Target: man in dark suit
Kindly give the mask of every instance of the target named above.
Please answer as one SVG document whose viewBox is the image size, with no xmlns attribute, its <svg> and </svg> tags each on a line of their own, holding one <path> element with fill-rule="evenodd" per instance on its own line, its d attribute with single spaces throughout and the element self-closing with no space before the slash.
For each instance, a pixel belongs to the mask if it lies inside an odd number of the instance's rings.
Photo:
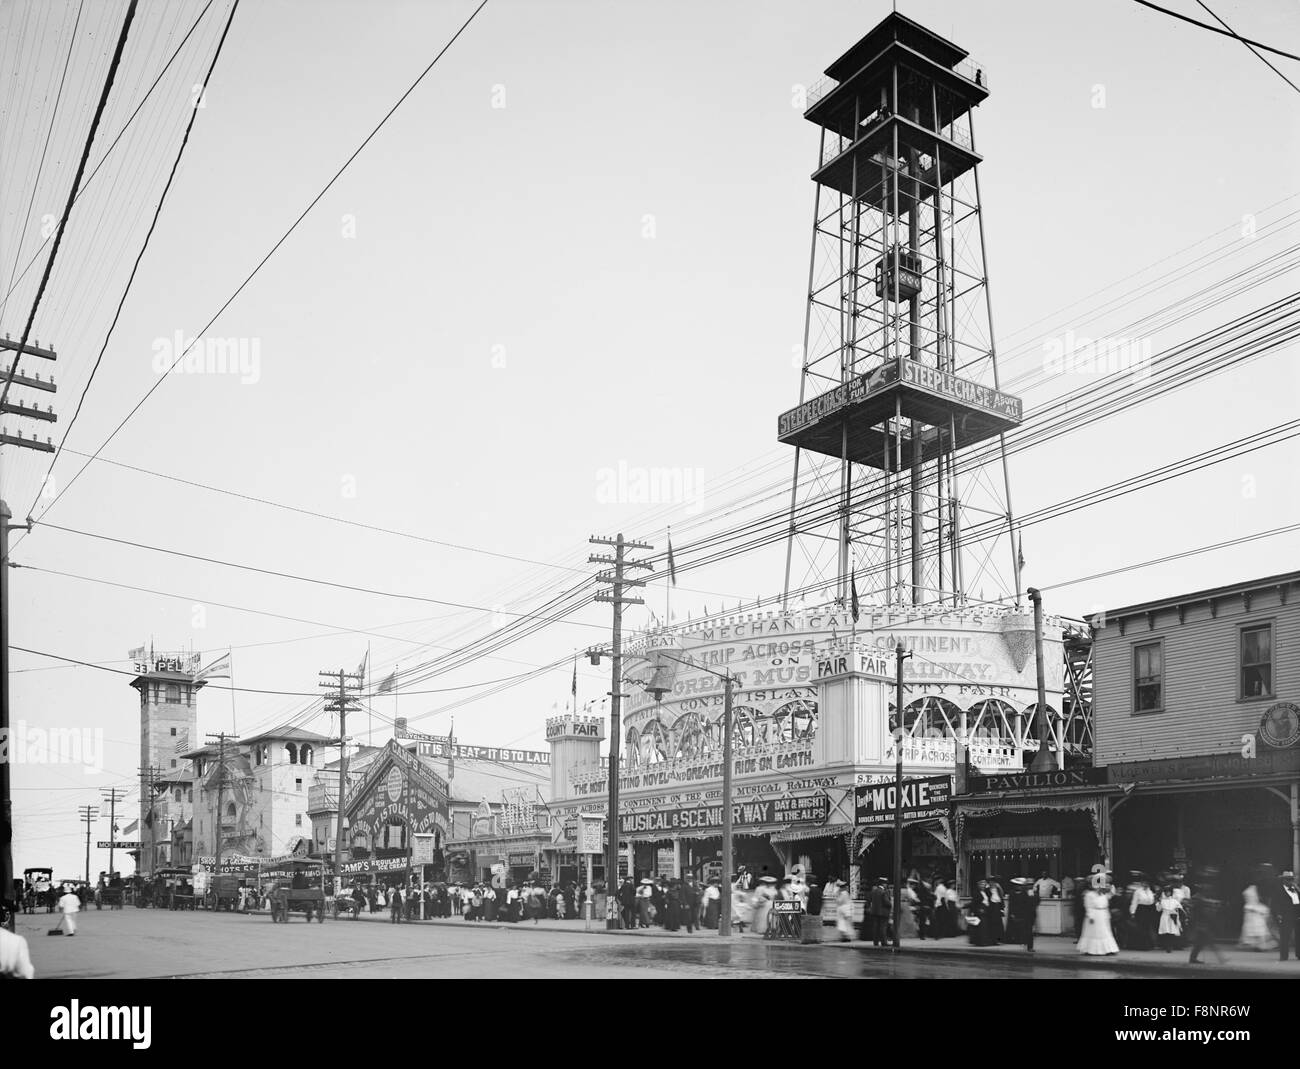
<svg viewBox="0 0 1300 1069">
<path fill-rule="evenodd" d="M 888 946 L 887 932 L 890 913 L 890 902 L 886 877 L 878 877 L 869 893 L 865 920 L 870 931 L 870 936 L 874 946 Z"/>
<path fill-rule="evenodd" d="M 1270 894 L 1270 907 L 1279 930 L 1279 946 L 1280 960 L 1287 961 L 1290 951 L 1294 949 L 1297 960 L 1300 960 L 1300 890 L 1297 886 L 1294 872 L 1288 870 L 1283 872 Z"/>
</svg>

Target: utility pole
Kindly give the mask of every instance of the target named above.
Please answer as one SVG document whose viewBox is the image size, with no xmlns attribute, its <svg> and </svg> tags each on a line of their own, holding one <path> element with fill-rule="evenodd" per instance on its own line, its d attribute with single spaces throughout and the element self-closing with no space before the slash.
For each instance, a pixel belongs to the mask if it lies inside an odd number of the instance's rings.
<svg viewBox="0 0 1300 1069">
<path fill-rule="evenodd" d="M 732 887 L 733 857 L 732 768 L 732 746 L 733 690 L 734 678 L 729 671 L 725 677 L 723 741 L 723 840 L 724 880 L 723 897 L 719 914 L 719 937 L 730 937 L 734 896 Z"/>
<path fill-rule="evenodd" d="M 52 423 L 57 419 L 50 406 L 42 412 L 36 405 L 29 406 L 20 400 L 15 404 L 8 401 L 9 386 L 17 385 L 51 393 L 57 392 L 53 376 L 43 380 L 39 373 L 24 375 L 17 373 L 19 357 L 26 355 L 54 362 L 58 356 L 53 349 L 40 347 L 38 340 L 31 344 L 12 340 L 7 333 L 0 341 L 0 376 L 5 383 L 0 399 L 0 413 Z M 10 731 L 9 593 L 8 572 L 10 567 L 8 533 L 12 529 L 30 530 L 30 523 L 10 524 L 12 513 L 5 502 L 0 499 L 0 737 L 12 742 Z M 14 930 L 18 902 L 13 901 L 12 813 L 10 761 L 2 761 L 0 765 L 0 901 L 6 903 L 9 929 Z M 51 453 L 56 449 L 48 437 L 43 443 L 35 437 L 24 437 L 21 430 L 11 435 L 7 426 L 0 424 L 0 444 Z"/>
<path fill-rule="evenodd" d="M 110 802 L 110 833 L 109 840 L 111 844 L 116 844 L 116 826 L 115 809 L 116 801 L 125 797 L 126 790 L 118 788 L 101 789 L 101 796 Z M 114 854 L 115 846 L 110 844 L 109 872 L 110 876 L 114 871 Z"/>
<path fill-rule="evenodd" d="M 1050 714 L 1046 705 L 1044 653 L 1043 648 L 1043 616 L 1041 594 L 1037 588 L 1028 588 L 1027 593 L 1033 605 L 1034 615 L 1037 694 L 1036 717 L 1037 721 L 1038 751 L 1030 765 L 1030 772 L 1050 772 L 1059 770 L 1058 755 L 1050 748 Z"/>
<path fill-rule="evenodd" d="M 156 824 L 153 813 L 154 796 L 158 779 L 163 770 L 156 766 L 140 767 L 142 802 L 146 804 L 145 815 L 142 821 L 150 830 L 150 844 L 148 858 L 147 874 L 152 877 L 156 867 Z M 140 851 L 143 858 L 143 844 Z M 137 865 L 138 872 L 143 866 Z"/>
<path fill-rule="evenodd" d="M 894 875 L 893 898 L 893 935 L 892 948 L 894 953 L 900 952 L 902 858 L 903 804 L 903 766 L 902 751 L 905 734 L 904 721 L 904 693 L 903 662 L 912 655 L 905 651 L 900 641 L 895 647 L 896 659 L 896 729 L 894 734 L 896 758 L 895 779 L 895 807 L 893 845 L 893 869 Z"/>
<path fill-rule="evenodd" d="M 336 897 L 341 894 L 344 841 L 347 773 L 347 751 L 346 716 L 349 711 L 361 711 L 355 695 L 362 689 L 363 677 L 359 672 L 349 673 L 341 669 L 336 672 L 323 671 L 318 673 L 322 678 L 319 685 L 335 692 L 325 703 L 326 711 L 337 712 L 340 719 L 339 743 L 340 751 L 339 784 L 337 802 L 334 891 Z"/>
<path fill-rule="evenodd" d="M 613 566 L 612 572 L 598 572 L 596 581 L 609 585 L 611 590 L 596 592 L 594 600 L 612 603 L 613 610 L 612 676 L 609 747 L 609 793 L 607 822 L 606 887 L 614 887 L 618 877 L 619 809 L 619 756 L 621 747 L 622 613 L 624 605 L 644 605 L 642 598 L 624 596 L 625 587 L 646 586 L 645 580 L 628 578 L 625 572 L 632 568 L 650 569 L 651 565 L 643 561 L 628 561 L 625 556 L 626 551 L 632 549 L 651 551 L 654 547 L 646 543 L 627 541 L 620 532 L 615 539 L 593 536 L 589 540 L 590 544 L 614 547 L 614 556 L 592 554 L 589 563 Z M 589 655 L 592 664 L 598 664 L 601 654 L 593 650 Z M 607 927 L 616 928 L 618 922 L 607 919 Z"/>
<path fill-rule="evenodd" d="M 97 819 L 99 810 L 97 806 L 84 805 L 79 808 L 79 816 L 86 824 L 85 834 L 86 838 L 85 853 L 85 882 L 89 885 L 90 861 L 90 842 L 92 822 Z"/>
<path fill-rule="evenodd" d="M 208 734 L 207 739 L 209 744 L 215 740 L 219 747 L 217 772 L 218 780 L 218 793 L 216 815 L 216 820 L 214 825 L 215 841 L 213 873 L 214 876 L 220 872 L 223 834 L 222 823 L 224 816 L 224 790 L 226 782 L 225 746 L 227 738 L 234 739 L 233 735 L 223 733 Z"/>
</svg>

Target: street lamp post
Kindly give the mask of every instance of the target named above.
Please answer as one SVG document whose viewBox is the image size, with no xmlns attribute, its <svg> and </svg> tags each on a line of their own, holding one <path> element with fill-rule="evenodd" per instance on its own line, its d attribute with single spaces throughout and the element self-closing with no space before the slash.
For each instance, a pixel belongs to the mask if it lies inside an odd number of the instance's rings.
<svg viewBox="0 0 1300 1069">
<path fill-rule="evenodd" d="M 654 657 L 663 657 L 708 673 L 724 681 L 723 754 L 722 808 L 723 812 L 722 841 L 723 867 L 727 892 L 730 896 L 733 853 L 732 770 L 732 736 L 734 676 L 729 672 L 719 672 L 661 651 L 655 651 Z M 719 937 L 731 937 L 731 900 L 720 902 L 719 921 Z M 642 684 L 658 703 L 669 689 L 658 684 L 655 671 L 649 683 L 639 680 L 627 680 Z"/>
<path fill-rule="evenodd" d="M 905 652 L 900 642 L 896 647 L 896 721 L 894 737 L 896 758 L 895 777 L 895 798 L 893 868 L 894 876 L 893 899 L 893 935 L 892 948 L 894 953 L 900 952 L 902 858 L 903 766 L 902 751 L 905 734 L 904 723 L 904 696 L 903 661 L 912 655 Z"/>
</svg>

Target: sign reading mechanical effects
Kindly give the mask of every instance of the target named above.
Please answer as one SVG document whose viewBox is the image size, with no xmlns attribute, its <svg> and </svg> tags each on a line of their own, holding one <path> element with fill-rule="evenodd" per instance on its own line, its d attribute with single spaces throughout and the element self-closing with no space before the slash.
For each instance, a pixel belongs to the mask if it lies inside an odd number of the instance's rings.
<svg viewBox="0 0 1300 1069">
<path fill-rule="evenodd" d="M 906 821 L 946 817 L 952 793 L 950 776 L 944 775 L 919 779 L 910 779 L 902 781 L 901 790 L 902 818 Z M 860 786 L 855 789 L 855 818 L 857 826 L 879 826 L 893 824 L 900 791 L 893 782 Z"/>
<path fill-rule="evenodd" d="M 739 803 L 732 806 L 732 819 L 735 826 L 749 826 L 769 824 L 825 824 L 829 816 L 829 798 L 824 792 L 810 796 L 782 798 Z M 620 832 L 624 834 L 642 832 L 705 830 L 722 829 L 724 811 L 721 805 L 688 808 L 666 809 L 620 815 Z"/>
</svg>

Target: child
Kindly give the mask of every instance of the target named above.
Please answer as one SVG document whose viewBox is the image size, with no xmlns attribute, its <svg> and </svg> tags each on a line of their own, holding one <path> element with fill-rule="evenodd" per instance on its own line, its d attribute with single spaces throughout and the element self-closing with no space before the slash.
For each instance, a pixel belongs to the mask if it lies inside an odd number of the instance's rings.
<svg viewBox="0 0 1300 1069">
<path fill-rule="evenodd" d="M 76 927 L 75 916 L 80 910 L 80 900 L 67 884 L 63 886 L 64 893 L 59 899 L 57 904 L 62 916 L 60 923 L 56 928 L 51 930 L 51 934 L 57 934 L 66 927 L 66 936 L 72 936 L 76 935 Z"/>
</svg>

